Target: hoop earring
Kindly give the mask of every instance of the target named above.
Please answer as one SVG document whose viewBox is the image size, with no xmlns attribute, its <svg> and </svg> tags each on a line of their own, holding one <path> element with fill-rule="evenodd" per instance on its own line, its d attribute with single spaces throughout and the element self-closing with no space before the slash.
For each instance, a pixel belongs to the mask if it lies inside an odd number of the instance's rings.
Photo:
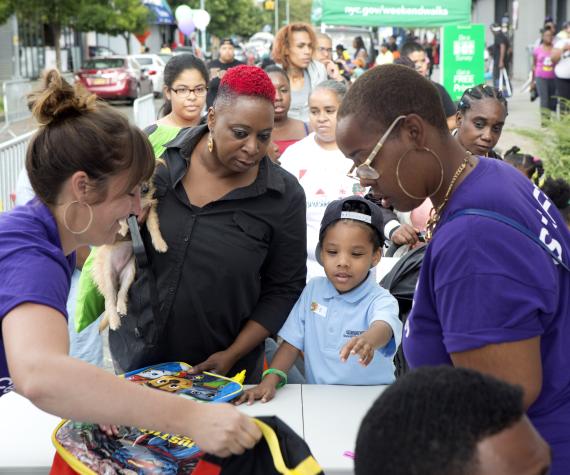
<svg viewBox="0 0 570 475">
<path fill-rule="evenodd" d="M 207 145 L 208 149 L 210 153 L 212 153 L 214 149 L 214 143 L 213 138 L 211 133 L 210 131 Z"/>
<path fill-rule="evenodd" d="M 421 149 L 413 148 L 410 149 L 402 155 L 398 161 L 396 168 L 396 176 L 398 185 L 405 195 L 412 199 L 423 200 L 430 198 L 439 192 L 443 183 L 444 177 L 444 172 L 442 163 L 440 158 L 435 152 L 430 149 L 426 147 L 419 148 Z M 441 177 L 438 185 L 435 191 L 428 195 L 424 197 L 415 196 L 407 191 L 402 184 L 399 174 L 399 171 L 401 162 L 408 154 L 412 150 L 416 151 L 421 150 L 425 151 L 429 153 L 434 156 L 439 164 L 441 172 Z"/>
<path fill-rule="evenodd" d="M 91 206 L 87 203 L 82 203 L 76 200 L 67 204 L 64 209 L 63 216 L 63 223 L 66 229 L 71 233 L 75 235 L 79 235 L 85 233 L 90 227 L 92 223 L 93 219 L 93 212 Z M 76 231 L 72 230 L 68 224 L 67 219 L 67 213 L 71 205 L 78 204 L 82 206 L 86 206 L 89 212 L 89 220 L 86 226 L 80 231 Z"/>
</svg>

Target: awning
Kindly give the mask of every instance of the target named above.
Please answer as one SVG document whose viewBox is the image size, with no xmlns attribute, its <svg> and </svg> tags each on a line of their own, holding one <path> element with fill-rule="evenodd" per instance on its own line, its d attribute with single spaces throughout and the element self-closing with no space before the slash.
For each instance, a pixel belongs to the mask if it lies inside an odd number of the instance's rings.
<svg viewBox="0 0 570 475">
<path fill-rule="evenodd" d="M 328 25 L 361 26 L 430 27 L 438 27 L 446 25 L 465 25 L 471 23 L 471 0 L 343 0 L 319 0 L 322 7 L 321 22 Z"/>
<path fill-rule="evenodd" d="M 166 0 L 143 0 L 143 4 L 154 14 L 154 21 L 151 21 L 151 24 L 175 24 L 174 16 L 171 9 Z"/>
</svg>

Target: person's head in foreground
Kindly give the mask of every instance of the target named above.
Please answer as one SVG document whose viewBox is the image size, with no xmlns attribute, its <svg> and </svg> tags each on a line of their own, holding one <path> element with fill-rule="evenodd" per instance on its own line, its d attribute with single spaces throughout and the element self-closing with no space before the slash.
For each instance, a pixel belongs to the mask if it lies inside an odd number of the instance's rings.
<svg viewBox="0 0 570 475">
<path fill-rule="evenodd" d="M 365 416 L 358 433 L 355 454 L 355 474 L 360 475 L 548 475 L 551 459 L 550 448 L 531 424 L 524 411 L 522 389 L 469 369 L 441 366 L 422 368 L 407 374 L 384 391 Z"/>
<path fill-rule="evenodd" d="M 33 190 L 40 201 L 47 205 L 60 225 L 64 250 L 72 250 L 81 245 L 99 245 L 113 243 L 120 228 L 119 222 L 131 214 L 140 214 L 140 193 L 141 183 L 150 179 L 154 170 L 154 155 L 145 134 L 138 128 L 130 123 L 125 116 L 78 85 L 74 87 L 67 83 L 55 69 L 45 74 L 43 89 L 29 96 L 29 103 L 34 117 L 40 126 L 27 147 L 26 168 Z"/>
<path fill-rule="evenodd" d="M 318 261 L 324 268 L 326 276 L 339 293 L 345 293 L 357 287 L 367 278 L 369 270 L 378 264 L 380 260 L 381 248 L 383 243 L 382 234 L 383 222 L 380 208 L 375 204 L 357 195 L 333 201 L 326 208 L 321 224 L 319 239 L 315 253 Z"/>
<path fill-rule="evenodd" d="M 267 152 L 267 148 L 271 142 L 271 134 L 274 122 L 274 109 L 275 89 L 267 73 L 258 67 L 242 65 L 230 68 L 221 80 L 219 89 L 213 106 L 208 113 L 207 123 L 210 132 L 207 146 L 209 153 L 215 158 L 215 163 L 229 175 L 233 175 L 250 171 L 256 168 Z"/>
<path fill-rule="evenodd" d="M 496 145 L 500 138 L 508 112 L 507 102 L 501 91 L 485 84 L 480 84 L 465 91 L 460 99 L 456 116 L 457 132 L 456 138 L 464 148 L 475 155 L 488 156 Z"/>
</svg>

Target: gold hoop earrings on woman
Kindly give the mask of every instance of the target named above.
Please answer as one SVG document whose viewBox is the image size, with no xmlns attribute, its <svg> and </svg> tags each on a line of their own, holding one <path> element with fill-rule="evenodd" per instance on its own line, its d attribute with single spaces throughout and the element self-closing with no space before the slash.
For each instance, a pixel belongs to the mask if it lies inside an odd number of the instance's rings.
<svg viewBox="0 0 570 475">
<path fill-rule="evenodd" d="M 397 163 L 396 170 L 396 176 L 398 185 L 404 194 L 410 198 L 420 200 L 424 200 L 433 196 L 439 192 L 443 183 L 444 177 L 444 172 L 443 165 L 439 156 L 432 150 L 426 147 L 422 147 L 420 148 L 412 148 L 403 154 L 399 159 Z M 430 153 L 437 161 L 440 167 L 441 175 L 439 183 L 436 189 L 430 194 L 424 197 L 416 196 L 408 192 L 404 187 L 400 178 L 400 167 L 402 160 L 412 151 L 424 151 Z"/>
<path fill-rule="evenodd" d="M 63 214 L 63 223 L 65 227 L 69 232 L 73 234 L 78 235 L 85 233 L 90 227 L 92 223 L 93 219 L 93 212 L 91 206 L 87 203 L 81 202 L 76 200 L 72 201 L 65 206 Z M 67 214 L 70 208 L 73 204 L 78 204 L 78 205 L 87 207 L 89 214 L 89 219 L 87 225 L 82 229 L 78 231 L 72 230 L 68 223 L 67 218 Z"/>
<path fill-rule="evenodd" d="M 212 153 L 214 149 L 214 143 L 213 138 L 211 132 L 209 134 L 207 145 L 209 152 Z"/>
</svg>

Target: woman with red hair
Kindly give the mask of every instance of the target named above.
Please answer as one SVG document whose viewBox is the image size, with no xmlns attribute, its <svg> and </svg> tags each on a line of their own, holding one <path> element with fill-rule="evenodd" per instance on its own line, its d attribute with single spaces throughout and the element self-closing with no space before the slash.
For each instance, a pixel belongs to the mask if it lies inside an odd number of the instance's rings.
<svg viewBox="0 0 570 475">
<path fill-rule="evenodd" d="M 127 316 L 118 330 L 110 332 L 110 347 L 116 368 L 125 371 L 164 361 L 184 361 L 194 366 L 195 371 L 211 370 L 223 375 L 246 370 L 246 383 L 258 383 L 261 378 L 265 338 L 279 330 L 304 287 L 306 274 L 306 243 L 305 194 L 296 179 L 271 161 L 267 156 L 274 120 L 275 90 L 268 75 L 260 68 L 242 65 L 229 69 L 222 79 L 214 104 L 208 111 L 207 124 L 181 130 L 177 137 L 167 145 L 163 157 L 167 167 L 159 167 L 154 179 L 161 231 L 168 245 L 167 253 L 155 252 L 146 227 L 141 230 L 156 283 L 160 315 L 165 322 L 159 336 L 156 352 L 146 350 L 125 357 L 124 345 L 135 340 L 139 328 L 128 322 L 136 322 L 136 315 Z M 130 292 L 129 309 L 138 307 L 149 295 L 148 281 L 141 276 L 134 282 Z"/>
<path fill-rule="evenodd" d="M 286 71 L 291 83 L 291 106 L 289 112 L 289 117 L 307 122 L 309 118 L 308 105 L 308 99 L 311 92 L 319 83 L 327 79 L 326 69 L 322 64 L 314 59 L 317 42 L 315 32 L 309 24 L 300 23 L 292 23 L 281 28 L 276 34 L 272 50 L 272 59 Z"/>
</svg>

